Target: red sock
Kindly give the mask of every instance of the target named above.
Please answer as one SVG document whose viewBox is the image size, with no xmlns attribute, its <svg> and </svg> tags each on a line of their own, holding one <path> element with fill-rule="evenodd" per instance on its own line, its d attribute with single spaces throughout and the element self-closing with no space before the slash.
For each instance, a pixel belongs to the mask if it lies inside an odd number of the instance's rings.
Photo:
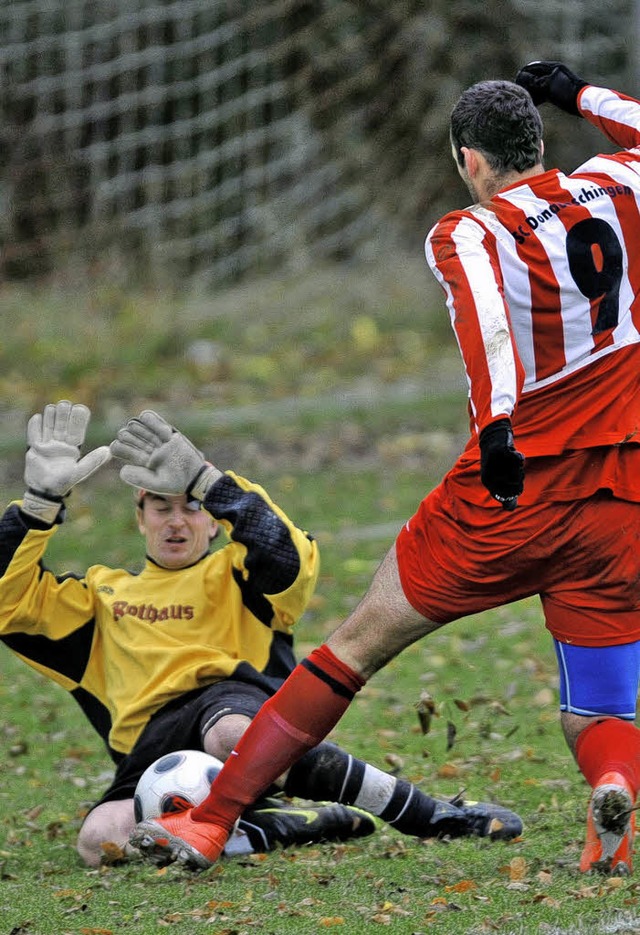
<svg viewBox="0 0 640 935">
<path fill-rule="evenodd" d="M 594 788 L 602 775 L 608 772 L 617 772 L 623 775 L 631 785 L 635 798 L 640 788 L 640 731 L 630 722 L 611 717 L 603 720 L 597 720 L 587 726 L 579 735 L 576 744 L 576 758 L 581 771 L 590 785 Z"/>
<path fill-rule="evenodd" d="M 337 723 L 364 682 L 357 673 L 344 663 L 326 645 L 315 650 L 297 666 L 280 690 L 264 704 L 215 779 L 208 797 L 191 811 L 191 815 L 196 820 L 212 822 L 230 830 L 246 806 L 254 802 L 272 783 L 307 751 L 318 744 Z"/>
</svg>

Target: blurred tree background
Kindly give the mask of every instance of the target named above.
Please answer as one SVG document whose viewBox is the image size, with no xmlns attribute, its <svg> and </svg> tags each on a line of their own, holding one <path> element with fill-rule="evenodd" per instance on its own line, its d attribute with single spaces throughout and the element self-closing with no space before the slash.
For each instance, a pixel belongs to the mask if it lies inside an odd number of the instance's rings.
<svg viewBox="0 0 640 935">
<path fill-rule="evenodd" d="M 606 83 L 637 92 L 637 0 L 426 0 L 269 0 L 259 3 L 235 0 L 0 0 L 0 273 L 5 282 L 90 284 L 102 279 L 171 290 L 196 287 L 216 290 L 267 274 L 302 272 L 320 263 L 371 260 L 397 250 L 420 254 L 424 234 L 436 217 L 465 198 L 449 157 L 447 133 L 450 108 L 464 86 L 487 77 L 512 78 L 520 64 L 535 58 L 560 58 L 595 83 Z M 569 168 L 602 140 L 580 121 L 557 120 L 548 109 L 547 150 L 554 163 Z"/>
</svg>

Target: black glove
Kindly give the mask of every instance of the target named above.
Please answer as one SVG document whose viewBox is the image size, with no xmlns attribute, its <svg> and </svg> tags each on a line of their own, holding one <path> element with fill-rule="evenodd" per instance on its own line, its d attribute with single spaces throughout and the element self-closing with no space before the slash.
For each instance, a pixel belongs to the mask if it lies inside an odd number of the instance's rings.
<svg viewBox="0 0 640 935">
<path fill-rule="evenodd" d="M 504 509 L 511 511 L 516 508 L 518 496 L 523 492 L 524 480 L 524 456 L 515 449 L 510 419 L 504 418 L 485 427 L 480 434 L 479 439 L 481 458 L 481 480 L 493 498 L 502 503 Z"/>
<path fill-rule="evenodd" d="M 577 76 L 561 62 L 549 61 L 536 61 L 526 65 L 516 74 L 515 82 L 529 92 L 536 107 L 545 102 L 549 102 L 570 114 L 577 116 L 581 116 L 577 106 L 577 97 L 579 93 L 588 83 Z"/>
</svg>

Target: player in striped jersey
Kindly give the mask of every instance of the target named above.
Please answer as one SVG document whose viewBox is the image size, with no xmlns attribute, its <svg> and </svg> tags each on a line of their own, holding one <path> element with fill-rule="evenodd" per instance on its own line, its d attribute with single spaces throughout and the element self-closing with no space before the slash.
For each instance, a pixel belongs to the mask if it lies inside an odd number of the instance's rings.
<svg viewBox="0 0 640 935">
<path fill-rule="evenodd" d="M 208 800 L 184 816 L 141 825 L 133 837 L 152 854 L 159 851 L 202 867 L 215 860 L 238 813 L 277 775 L 331 730 L 363 683 L 404 648 L 449 621 L 533 595 L 540 595 L 545 622 L 554 639 L 560 668 L 561 723 L 567 743 L 592 789 L 587 816 L 587 838 L 579 868 L 619 874 L 631 872 L 635 803 L 640 784 L 640 732 L 634 726 L 640 659 L 640 250 L 640 103 L 623 94 L 587 83 L 558 62 L 536 62 L 522 68 L 515 81 L 484 81 L 463 92 L 451 115 L 452 154 L 475 202 L 470 208 L 450 212 L 428 233 L 426 259 L 444 291 L 469 384 L 470 441 L 453 467 L 403 528 L 361 603 L 331 637 L 296 668 L 281 690 L 261 710 L 214 783 Z M 593 124 L 620 150 L 593 157 L 569 175 L 543 165 L 542 121 L 536 106 L 548 102 Z M 172 490 L 184 490 L 192 479 L 184 473 Z"/>
</svg>

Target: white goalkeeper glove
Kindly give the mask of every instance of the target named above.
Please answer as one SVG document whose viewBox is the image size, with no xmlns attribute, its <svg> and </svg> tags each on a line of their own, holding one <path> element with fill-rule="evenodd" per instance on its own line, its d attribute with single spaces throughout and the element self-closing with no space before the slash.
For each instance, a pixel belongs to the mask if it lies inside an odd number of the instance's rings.
<svg viewBox="0 0 640 935">
<path fill-rule="evenodd" d="M 46 405 L 43 412 L 35 414 L 30 418 L 27 428 L 27 438 L 28 448 L 26 453 L 24 479 L 27 487 L 22 502 L 22 512 L 52 526 L 59 517 L 64 499 L 75 485 L 85 480 L 111 459 L 110 447 L 102 446 L 81 457 L 80 447 L 83 443 L 90 418 L 90 410 L 84 405 L 63 400 L 55 404 Z"/>
<path fill-rule="evenodd" d="M 203 500 L 209 487 L 223 474 L 204 459 L 204 455 L 183 435 L 152 410 L 145 410 L 136 418 L 130 419 L 119 432 L 110 447 L 113 456 L 125 463 L 120 472 L 121 479 L 129 485 L 167 496 L 185 494 L 191 499 Z"/>
</svg>

